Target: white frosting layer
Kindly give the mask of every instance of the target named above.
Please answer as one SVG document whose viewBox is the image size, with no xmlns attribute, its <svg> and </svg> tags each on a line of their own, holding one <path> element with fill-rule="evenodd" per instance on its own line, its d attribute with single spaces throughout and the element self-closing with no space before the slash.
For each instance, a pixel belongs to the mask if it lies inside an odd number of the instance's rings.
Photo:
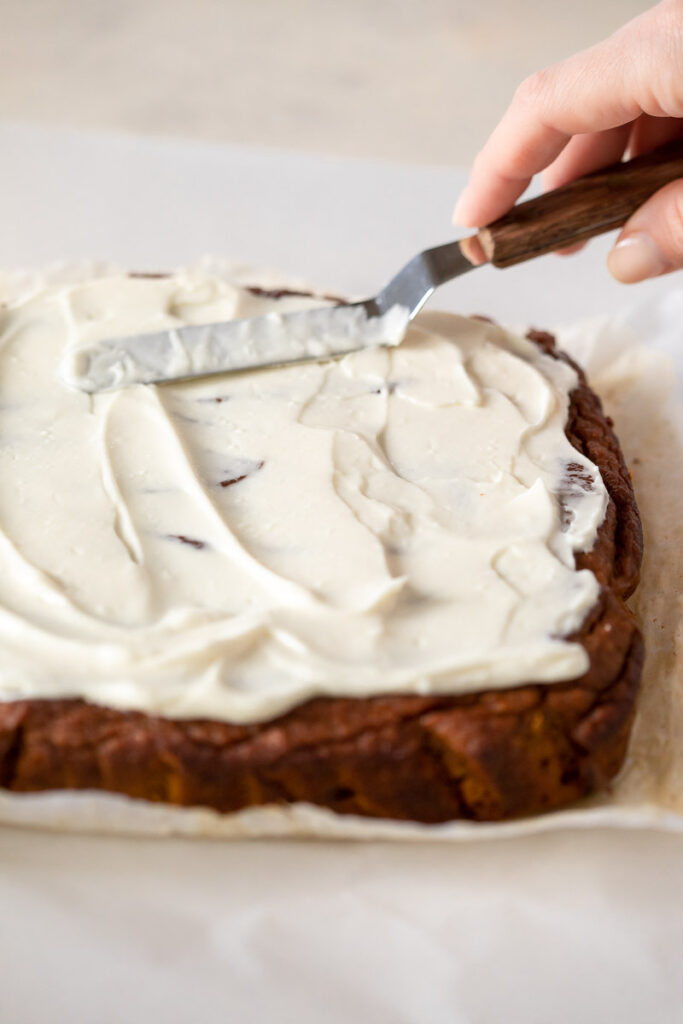
<svg viewBox="0 0 683 1024">
<path fill-rule="evenodd" d="M 574 552 L 591 548 L 608 501 L 598 470 L 569 444 L 564 434 L 568 395 L 576 382 L 574 370 L 497 327 L 445 314 L 423 314 L 398 348 L 366 350 L 326 364 L 309 364 L 159 387 L 140 386 L 92 397 L 62 384 L 57 370 L 66 353 L 110 336 L 309 307 L 313 300 L 260 298 L 218 278 L 195 273 L 160 280 L 117 276 L 45 289 L 0 313 L 0 699 L 78 695 L 97 703 L 182 717 L 209 717 L 239 722 L 269 718 L 315 695 L 361 696 L 393 692 L 448 693 L 575 677 L 588 668 L 584 649 L 561 638 L 577 628 L 599 595 L 592 573 L 573 570 Z M 582 467 L 573 484 L 565 472 L 569 462 Z"/>
</svg>

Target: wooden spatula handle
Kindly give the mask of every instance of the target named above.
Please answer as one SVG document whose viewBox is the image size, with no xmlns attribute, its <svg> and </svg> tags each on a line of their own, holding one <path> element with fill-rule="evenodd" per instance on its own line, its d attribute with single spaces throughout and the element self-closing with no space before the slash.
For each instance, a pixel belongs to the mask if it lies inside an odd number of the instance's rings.
<svg viewBox="0 0 683 1024">
<path fill-rule="evenodd" d="M 618 163 L 516 206 L 510 212 L 481 230 L 477 237 L 489 261 L 498 267 L 506 267 L 593 237 L 621 226 L 642 203 L 664 185 L 683 176 L 683 139 L 628 161 Z"/>
</svg>

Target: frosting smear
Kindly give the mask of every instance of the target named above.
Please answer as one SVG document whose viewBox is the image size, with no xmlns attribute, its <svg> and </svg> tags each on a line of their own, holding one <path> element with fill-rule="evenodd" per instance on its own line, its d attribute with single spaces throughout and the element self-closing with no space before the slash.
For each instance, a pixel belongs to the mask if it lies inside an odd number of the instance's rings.
<svg viewBox="0 0 683 1024">
<path fill-rule="evenodd" d="M 93 396 L 71 388 L 59 378 L 59 365 L 99 339 L 322 305 L 319 300 L 258 295 L 219 277 L 195 272 L 156 279 L 118 275 L 40 288 L 0 314 L 0 699 L 66 696 L 173 717 L 207 717 L 242 723 L 270 718 L 314 696 L 364 696 L 395 693 L 451 693 L 576 677 L 588 668 L 585 650 L 563 638 L 578 628 L 600 591 L 592 572 L 574 570 L 574 552 L 590 549 L 606 510 L 607 494 L 597 468 L 571 446 L 564 433 L 570 391 L 577 384 L 575 371 L 527 341 L 490 324 L 438 313 L 422 313 L 397 347 L 356 352 L 339 359 L 155 387 L 139 385 Z M 568 486 L 568 465 L 580 466 L 580 486 Z"/>
</svg>

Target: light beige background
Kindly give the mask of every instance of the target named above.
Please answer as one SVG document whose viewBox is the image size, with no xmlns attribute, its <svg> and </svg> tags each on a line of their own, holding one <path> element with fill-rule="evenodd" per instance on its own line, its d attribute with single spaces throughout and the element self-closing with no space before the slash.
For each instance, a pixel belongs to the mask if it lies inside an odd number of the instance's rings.
<svg viewBox="0 0 683 1024">
<path fill-rule="evenodd" d="M 601 38 L 650 5 L 642 0 L 329 0 L 0 0 L 0 118 L 298 148 L 316 152 L 428 162 L 468 164 L 518 82 L 527 74 Z"/>
</svg>

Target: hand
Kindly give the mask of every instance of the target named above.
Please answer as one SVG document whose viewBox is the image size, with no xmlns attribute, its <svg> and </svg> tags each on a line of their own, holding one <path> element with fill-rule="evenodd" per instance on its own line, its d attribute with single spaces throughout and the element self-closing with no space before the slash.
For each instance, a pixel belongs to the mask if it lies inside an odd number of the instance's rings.
<svg viewBox="0 0 683 1024">
<path fill-rule="evenodd" d="M 468 185 L 455 205 L 454 222 L 467 227 L 481 227 L 507 212 L 525 190 L 534 174 L 544 169 L 543 183 L 551 189 L 620 159 L 627 150 L 631 157 L 683 136 L 683 0 L 666 0 L 624 26 L 607 40 L 525 80 L 518 89 L 509 108 L 475 160 Z M 683 178 L 662 188 L 634 213 L 621 232 L 608 257 L 608 267 L 615 278 L 627 284 L 683 268 Z"/>
</svg>

